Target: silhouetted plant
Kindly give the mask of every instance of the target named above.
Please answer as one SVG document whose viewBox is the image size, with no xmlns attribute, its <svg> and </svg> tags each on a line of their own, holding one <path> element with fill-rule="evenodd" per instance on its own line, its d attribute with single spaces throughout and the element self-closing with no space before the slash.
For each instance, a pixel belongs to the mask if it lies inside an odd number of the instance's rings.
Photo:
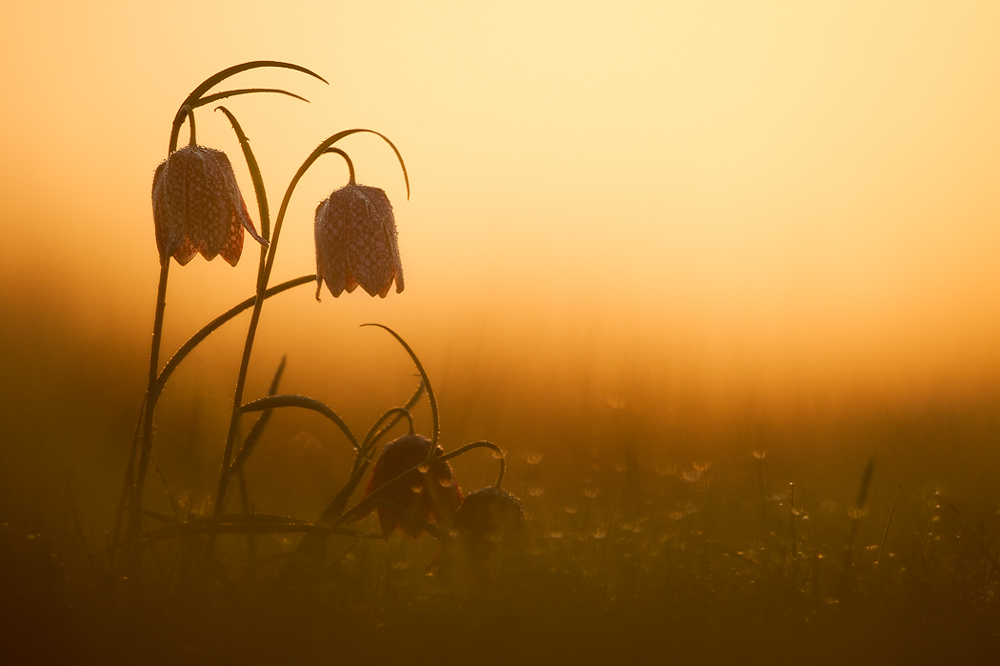
<svg viewBox="0 0 1000 666">
<path fill-rule="evenodd" d="M 518 501 L 500 488 L 505 467 L 502 451 L 490 442 L 476 442 L 447 453 L 438 444 L 439 425 L 438 408 L 428 376 L 415 353 L 396 332 L 382 325 L 407 351 L 421 375 L 421 384 L 406 405 L 386 411 L 360 441 L 334 409 L 308 396 L 277 394 L 285 359 L 278 368 L 266 397 L 245 404 L 243 400 L 251 352 L 265 299 L 315 279 L 319 288 L 324 281 L 335 297 L 361 286 L 368 294 L 385 297 L 394 282 L 399 293 L 404 287 L 393 209 L 384 190 L 356 184 L 353 161 L 335 143 L 355 133 L 374 133 L 388 143 L 399 161 L 409 196 L 409 180 L 401 154 L 386 136 L 368 129 L 348 129 L 329 136 L 310 153 L 289 182 L 272 228 L 262 176 L 247 138 L 235 116 L 226 107 L 217 107 L 227 116 L 241 146 L 254 186 L 260 220 L 260 235 L 251 220 L 227 155 L 195 143 L 195 109 L 221 98 L 253 92 L 277 92 L 303 99 L 279 89 L 241 89 L 209 94 L 210 89 L 233 74 L 260 67 L 284 67 L 322 78 L 299 65 L 258 60 L 229 68 L 209 78 L 189 95 L 174 117 L 168 157 L 156 170 L 152 191 L 155 237 L 161 266 L 148 385 L 128 467 L 119 518 L 128 499 L 128 534 L 130 574 L 136 580 L 141 572 L 142 545 L 159 539 L 208 535 L 208 543 L 197 548 L 212 574 L 231 585 L 212 553 L 215 536 L 227 533 L 247 534 L 297 532 L 305 534 L 297 551 L 322 543 L 329 534 L 358 537 L 375 536 L 342 527 L 345 522 L 378 512 L 383 538 L 399 529 L 415 540 L 427 529 L 443 540 L 451 538 L 431 523 L 448 525 L 464 499 L 447 460 L 477 448 L 491 448 L 501 460 L 495 493 L 479 494 L 472 505 L 493 504 L 480 498 L 498 496 L 501 503 Z M 221 325 L 249 308 L 250 319 L 237 379 L 212 517 L 169 515 L 145 512 L 165 526 L 143 534 L 143 487 L 151 456 L 155 407 L 169 377 L 183 359 Z M 243 513 L 225 514 L 227 491 L 233 477 L 241 474 L 275 408 L 300 407 L 322 413 L 340 430 L 357 454 L 350 475 L 332 502 L 314 523 L 254 512 L 243 482 Z M 255 294 L 202 327 L 159 369 L 158 359 L 170 258 L 185 266 L 198 252 L 208 260 L 220 255 L 234 267 L 242 255 L 244 229 L 261 244 Z M 347 161 L 350 181 L 318 205 L 315 222 L 317 273 L 268 288 L 284 219 L 295 187 L 309 168 L 325 153 L 339 154 Z M 362 500 L 350 508 L 346 508 L 373 458 L 380 439 L 404 417 L 410 432 L 384 446 Z M 431 410 L 431 438 L 415 434 L 410 410 L 426 390 Z M 468 539 L 488 538 L 485 514 L 470 507 L 462 534 Z M 259 411 L 259 417 L 238 449 L 240 416 Z M 176 151 L 179 130 L 186 119 L 190 127 L 189 146 Z"/>
</svg>

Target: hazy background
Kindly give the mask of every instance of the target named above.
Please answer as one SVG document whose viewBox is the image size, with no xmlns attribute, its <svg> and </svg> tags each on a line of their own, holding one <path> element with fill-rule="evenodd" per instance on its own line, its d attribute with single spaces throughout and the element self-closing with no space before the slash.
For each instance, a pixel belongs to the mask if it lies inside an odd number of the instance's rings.
<svg viewBox="0 0 1000 666">
<path fill-rule="evenodd" d="M 995 254 L 1000 242 L 1000 6 L 992 2 L 917 2 L 479 3 L 259 3 L 6 3 L 0 13 L 0 72 L 5 100 L 0 110 L 0 294 L 7 421 L 24 424 L 9 441 L 29 444 L 70 418 L 99 419 L 109 467 L 121 466 L 142 394 L 157 275 L 150 201 L 151 174 L 166 155 L 171 118 L 188 92 L 215 71 L 251 59 L 297 62 L 328 78 L 330 87 L 293 71 L 253 70 L 225 85 L 285 87 L 311 99 L 311 105 L 274 95 L 226 100 L 252 140 L 275 212 L 291 174 L 317 143 L 342 128 L 369 127 L 390 136 L 406 159 L 413 190 L 409 202 L 392 150 L 370 135 L 346 139 L 362 183 L 385 188 L 395 206 L 407 290 L 380 300 L 357 293 L 316 303 L 310 286 L 279 296 L 265 308 L 248 396 L 260 395 L 282 352 L 291 354 L 283 389 L 314 395 L 345 411 L 356 430 L 404 398 L 415 383 L 406 356 L 384 333 L 356 325 L 373 320 L 393 327 L 418 350 L 440 392 L 446 446 L 516 430 L 540 440 L 593 409 L 624 406 L 647 417 L 644 434 L 659 447 L 679 415 L 717 430 L 726 418 L 794 413 L 806 419 L 848 408 L 873 411 L 990 400 L 1000 364 L 1000 271 Z M 164 407 L 217 446 L 245 329 L 245 317 L 212 338 L 164 396 Z M 249 239 L 239 268 L 200 259 L 171 270 L 165 354 L 221 310 L 251 294 L 257 255 Z M 272 283 L 314 272 L 312 217 L 316 204 L 347 179 L 342 162 L 326 157 L 300 184 L 289 212 Z M 248 174 L 225 116 L 206 107 L 198 111 L 198 142 L 228 151 L 256 221 Z M 84 396 L 97 404 L 71 413 L 53 401 L 62 390 L 68 403 Z M 76 457 L 92 456 L 85 444 L 72 444 Z M 320 420 L 306 428 L 329 435 Z M 20 459 L 8 447 L 8 470 Z"/>
</svg>

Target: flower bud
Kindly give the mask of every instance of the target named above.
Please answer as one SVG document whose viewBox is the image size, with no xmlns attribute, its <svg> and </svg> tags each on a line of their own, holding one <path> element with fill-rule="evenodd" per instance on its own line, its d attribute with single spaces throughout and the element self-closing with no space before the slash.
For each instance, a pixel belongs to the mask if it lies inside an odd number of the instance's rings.
<svg viewBox="0 0 1000 666">
<path fill-rule="evenodd" d="M 467 496 L 456 513 L 452 525 L 452 533 L 464 550 L 469 562 L 478 568 L 488 570 L 492 568 L 496 554 L 501 547 L 517 542 L 525 537 L 525 518 L 523 506 L 519 499 L 504 489 L 490 486 L 476 491 Z"/>
</svg>

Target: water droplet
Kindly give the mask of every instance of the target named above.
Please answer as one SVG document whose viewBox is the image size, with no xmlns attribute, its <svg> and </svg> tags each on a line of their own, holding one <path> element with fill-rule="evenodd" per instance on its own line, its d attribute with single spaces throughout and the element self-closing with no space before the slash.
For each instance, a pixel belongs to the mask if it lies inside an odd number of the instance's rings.
<svg viewBox="0 0 1000 666">
<path fill-rule="evenodd" d="M 418 471 L 423 474 L 424 474 L 428 473 L 430 469 L 430 465 L 421 465 L 418 467 Z"/>
<path fill-rule="evenodd" d="M 762 460 L 766 458 L 766 450 L 759 448 L 755 448 L 752 452 L 753 457 L 759 460 Z"/>
<path fill-rule="evenodd" d="M 693 461 L 692 465 L 694 469 L 700 472 L 706 472 L 711 466 L 713 462 L 706 460 L 704 461 Z"/>
<path fill-rule="evenodd" d="M 600 494 L 600 489 L 596 487 L 589 487 L 584 490 L 583 494 L 588 498 L 592 499 L 597 498 Z"/>
<path fill-rule="evenodd" d="M 441 486 L 446 488 L 454 486 L 454 478 L 450 477 L 443 477 L 439 479 L 439 483 Z"/>
<path fill-rule="evenodd" d="M 419 494 L 423 492 L 424 488 L 423 484 L 418 484 L 411 486 L 411 491 L 416 494 Z"/>
<path fill-rule="evenodd" d="M 544 492 L 544 487 L 538 486 L 529 489 L 529 495 L 535 497 L 541 496 Z"/>
<path fill-rule="evenodd" d="M 498 459 L 504 459 L 505 457 L 504 453 L 501 451 L 496 450 L 492 450 L 492 454 L 493 458 Z"/>
<path fill-rule="evenodd" d="M 559 539 L 563 538 L 564 534 L 562 531 L 552 531 L 548 533 L 548 537 L 552 539 Z"/>
<path fill-rule="evenodd" d="M 537 465 L 542 461 L 543 455 L 542 453 L 530 453 L 526 455 L 526 460 L 529 465 Z"/>
<path fill-rule="evenodd" d="M 693 483 L 699 480 L 702 474 L 702 472 L 696 469 L 692 470 L 686 470 L 681 473 L 681 477 L 684 481 L 689 483 Z"/>
<path fill-rule="evenodd" d="M 655 470 L 658 475 L 668 477 L 674 475 L 677 471 L 677 467 L 676 463 L 660 463 L 655 465 Z"/>
<path fill-rule="evenodd" d="M 568 514 L 572 515 L 576 513 L 578 509 L 574 506 L 565 506 L 565 512 Z"/>
<path fill-rule="evenodd" d="M 593 537 L 596 539 L 602 539 L 606 537 L 606 531 L 602 528 L 597 528 L 593 533 Z"/>
<path fill-rule="evenodd" d="M 606 402 L 609 407 L 613 409 L 624 409 L 627 403 L 626 398 L 621 394 L 611 394 L 606 397 Z"/>
</svg>

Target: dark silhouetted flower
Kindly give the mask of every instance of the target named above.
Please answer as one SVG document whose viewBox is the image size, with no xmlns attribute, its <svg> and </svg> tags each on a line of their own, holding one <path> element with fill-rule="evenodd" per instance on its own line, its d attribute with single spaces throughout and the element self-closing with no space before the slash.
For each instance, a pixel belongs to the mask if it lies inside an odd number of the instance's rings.
<svg viewBox="0 0 1000 666">
<path fill-rule="evenodd" d="M 397 528 L 413 539 L 419 538 L 424 530 L 423 525 L 412 517 L 411 513 L 426 521 L 436 523 L 449 522 L 463 500 L 461 489 L 454 479 L 450 464 L 446 461 L 432 464 L 424 471 L 420 469 L 414 471 L 382 492 L 379 498 L 396 506 L 375 505 L 357 516 L 355 520 L 360 520 L 376 509 L 383 534 L 387 536 L 393 533 Z M 431 441 L 416 434 L 403 436 L 386 444 L 375 465 L 365 496 L 369 494 L 427 459 Z M 444 454 L 439 445 L 434 452 L 435 456 Z"/>
<path fill-rule="evenodd" d="M 403 273 L 397 243 L 397 233 L 391 204 L 383 190 L 352 183 L 335 191 L 317 207 L 315 221 L 315 234 L 317 261 L 317 298 L 324 281 L 333 296 L 337 297 L 344 291 L 351 292 L 359 285 L 371 296 L 385 297 L 395 280 L 397 293 L 404 289 Z"/>
<path fill-rule="evenodd" d="M 486 574 L 492 567 L 498 550 L 502 545 L 515 543 L 523 539 L 525 534 L 525 517 L 522 503 L 519 499 L 502 488 L 488 487 L 473 492 L 466 497 L 454 517 L 452 524 L 452 533 L 471 564 Z"/>
<path fill-rule="evenodd" d="M 266 246 L 267 242 L 258 235 L 249 217 L 245 203 L 237 185 L 230 161 L 223 152 L 197 145 L 191 145 L 173 152 L 157 169 L 154 176 L 152 196 L 156 240 L 161 259 L 173 256 L 179 264 L 185 265 L 199 252 L 209 261 L 219 254 L 231 265 L 236 266 L 242 252 L 245 228 L 257 241 Z"/>
</svg>

